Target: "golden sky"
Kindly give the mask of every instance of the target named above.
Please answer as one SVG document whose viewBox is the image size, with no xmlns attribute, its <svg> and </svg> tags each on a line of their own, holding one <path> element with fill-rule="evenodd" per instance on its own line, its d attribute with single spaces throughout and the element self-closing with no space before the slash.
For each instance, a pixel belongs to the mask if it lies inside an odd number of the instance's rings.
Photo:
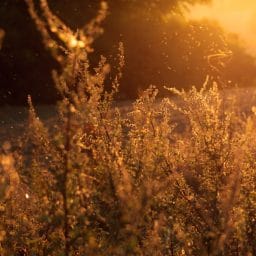
<svg viewBox="0 0 256 256">
<path fill-rule="evenodd" d="M 212 0 L 212 3 L 209 5 L 196 5 L 191 8 L 188 17 L 192 19 L 203 19 L 207 18 L 218 21 L 221 26 L 227 31 L 239 34 L 240 39 L 245 46 L 248 52 L 256 56 L 256 0 Z"/>
</svg>

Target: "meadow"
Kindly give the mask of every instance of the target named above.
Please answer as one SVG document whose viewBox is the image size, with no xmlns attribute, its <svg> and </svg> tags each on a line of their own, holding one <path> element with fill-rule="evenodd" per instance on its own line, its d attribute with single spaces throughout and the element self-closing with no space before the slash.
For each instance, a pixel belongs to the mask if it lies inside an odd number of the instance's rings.
<svg viewBox="0 0 256 256">
<path fill-rule="evenodd" d="M 118 64 L 117 73 L 112 75 L 112 91 L 104 90 L 105 81 L 111 70 L 106 58 L 102 57 L 97 67 L 92 67 L 88 59 L 94 40 L 102 33 L 101 22 L 105 19 L 107 4 L 103 2 L 97 16 L 83 28 L 73 31 L 51 12 L 45 0 L 40 1 L 42 12 L 37 14 L 33 0 L 26 0 L 30 14 L 42 36 L 44 44 L 60 64 L 61 69 L 52 73 L 61 98 L 56 106 L 34 106 L 32 97 L 28 97 L 28 109 L 4 107 L 0 113 L 1 120 L 0 139 L 2 147 L 0 153 L 0 255 L 50 255 L 54 256 L 89 255 L 172 255 L 209 255 L 213 256 L 256 255 L 256 197 L 255 132 L 256 120 L 255 93 L 253 88 L 226 90 L 208 77 L 200 89 L 193 87 L 187 91 L 174 88 L 164 88 L 171 96 L 163 98 L 158 97 L 158 89 L 151 85 L 133 102 L 120 103 L 115 101 L 125 61 L 125 49 L 121 43 L 117 54 Z"/>
</svg>

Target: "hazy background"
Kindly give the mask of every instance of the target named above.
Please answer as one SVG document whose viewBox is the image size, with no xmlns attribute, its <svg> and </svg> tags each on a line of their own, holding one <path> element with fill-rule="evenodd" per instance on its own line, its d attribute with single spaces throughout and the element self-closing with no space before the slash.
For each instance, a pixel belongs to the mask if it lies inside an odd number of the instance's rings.
<svg viewBox="0 0 256 256">
<path fill-rule="evenodd" d="M 255 49 L 255 3 L 251 0 L 238 1 L 232 0 L 213 0 L 211 5 L 201 7 L 198 3 L 208 3 L 209 0 L 111 0 L 109 4 L 109 14 L 104 23 L 104 33 L 94 44 L 95 51 L 90 57 L 92 66 L 96 65 L 101 54 L 107 57 L 112 66 L 112 74 L 116 73 L 116 57 L 119 40 L 124 43 L 126 64 L 124 69 L 118 99 L 129 99 L 137 97 L 140 92 L 152 84 L 156 85 L 160 90 L 162 95 L 167 94 L 163 86 L 174 86 L 187 89 L 194 85 L 200 87 L 208 75 L 222 87 L 232 87 L 237 85 L 242 87 L 253 86 L 256 80 Z M 0 0 L 0 27 L 5 30 L 6 35 L 0 55 L 0 105 L 25 105 L 28 93 L 32 96 L 34 103 L 53 104 L 58 98 L 51 76 L 52 69 L 58 69 L 58 65 L 43 46 L 40 34 L 37 30 L 27 11 L 24 0 Z M 96 15 L 100 0 L 48 0 L 51 10 L 74 29 L 83 25 Z M 111 76 L 106 83 L 106 88 L 109 89 Z M 193 3 L 194 7 L 188 8 L 188 3 Z M 177 8 L 186 5 L 188 9 Z"/>
</svg>

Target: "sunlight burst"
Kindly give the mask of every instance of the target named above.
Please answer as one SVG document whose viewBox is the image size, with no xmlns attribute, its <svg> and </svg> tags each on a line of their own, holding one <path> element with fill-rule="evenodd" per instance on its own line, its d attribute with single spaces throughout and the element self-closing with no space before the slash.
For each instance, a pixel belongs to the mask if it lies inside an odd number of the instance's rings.
<svg viewBox="0 0 256 256">
<path fill-rule="evenodd" d="M 256 36 L 255 32 L 256 18 L 256 2 L 253 0 L 249 0 L 245 1 L 241 0 L 213 0 L 210 5 L 200 5 L 198 4 L 190 7 L 187 16 L 190 19 L 200 20 L 203 19 L 209 19 L 217 22 L 227 31 L 233 33 L 237 33 L 240 39 L 246 48 L 249 53 L 256 55 Z"/>
</svg>

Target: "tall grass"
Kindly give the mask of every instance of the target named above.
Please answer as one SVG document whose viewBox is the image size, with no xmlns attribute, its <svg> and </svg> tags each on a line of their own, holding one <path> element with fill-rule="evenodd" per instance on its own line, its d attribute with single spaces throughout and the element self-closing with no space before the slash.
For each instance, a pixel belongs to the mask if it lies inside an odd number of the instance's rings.
<svg viewBox="0 0 256 256">
<path fill-rule="evenodd" d="M 242 113 L 234 97 L 228 100 L 223 98 L 217 84 L 205 83 L 200 90 L 193 88 L 188 91 L 167 88 L 172 96 L 162 99 L 157 99 L 158 90 L 152 86 L 141 95 L 132 105 L 131 109 L 124 113 L 120 108 L 114 107 L 114 97 L 117 92 L 124 60 L 124 52 L 121 43 L 119 51 L 119 69 L 113 80 L 113 88 L 111 92 L 104 91 L 105 78 L 110 74 L 110 67 L 106 59 L 102 57 L 98 66 L 93 69 L 87 57 L 93 49 L 92 44 L 98 35 L 102 33 L 101 24 L 107 13 L 107 5 L 104 1 L 97 16 L 88 24 L 74 32 L 50 11 L 46 0 L 40 0 L 41 13 L 37 12 L 32 0 L 27 0 L 30 13 L 42 35 L 44 43 L 59 63 L 61 68 L 53 73 L 55 84 L 62 98 L 58 104 L 58 117 L 50 129 L 44 125 L 38 117 L 31 98 L 28 98 L 29 108 L 29 118 L 26 132 L 14 151 L 8 143 L 3 145 L 0 157 L 1 184 L 0 227 L 0 245 L 1 255 L 193 255 L 256 255 L 256 218 L 255 117 L 255 108 L 247 115 Z M 174 122 L 177 117 L 184 122 L 184 129 Z"/>
</svg>

